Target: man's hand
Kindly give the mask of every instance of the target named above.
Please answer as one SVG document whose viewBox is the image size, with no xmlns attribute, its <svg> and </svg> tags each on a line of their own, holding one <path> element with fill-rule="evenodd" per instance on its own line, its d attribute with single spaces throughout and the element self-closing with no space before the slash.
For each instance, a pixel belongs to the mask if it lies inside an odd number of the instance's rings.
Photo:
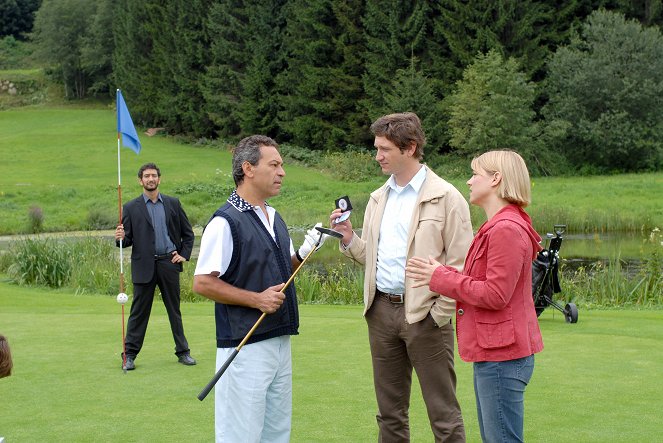
<svg viewBox="0 0 663 443">
<path fill-rule="evenodd" d="M 177 251 L 173 251 L 172 254 L 171 262 L 174 263 L 178 263 L 185 262 L 186 260 L 185 258 L 180 255 L 179 255 Z"/>
<path fill-rule="evenodd" d="M 330 218 L 330 224 L 331 228 L 343 234 L 341 241 L 343 245 L 348 246 L 352 240 L 354 234 L 353 232 L 352 225 L 349 219 L 339 223 L 336 223 L 336 219 L 341 215 L 343 211 L 337 208 L 331 213 Z"/>
<path fill-rule="evenodd" d="M 262 292 L 257 294 L 255 305 L 254 307 L 265 313 L 270 314 L 276 312 L 283 303 L 285 299 L 285 294 L 279 291 L 284 287 L 284 283 L 282 283 L 268 288 Z"/>
<path fill-rule="evenodd" d="M 122 224 L 119 224 L 116 229 L 115 232 L 115 237 L 116 241 L 124 240 L 125 235 L 124 233 L 124 229 Z"/>
</svg>

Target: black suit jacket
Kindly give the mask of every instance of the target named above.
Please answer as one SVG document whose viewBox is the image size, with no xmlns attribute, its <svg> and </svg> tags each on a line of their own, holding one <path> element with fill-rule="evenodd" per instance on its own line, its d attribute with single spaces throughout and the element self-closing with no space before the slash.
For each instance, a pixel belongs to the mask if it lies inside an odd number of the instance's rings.
<svg viewBox="0 0 663 443">
<path fill-rule="evenodd" d="M 126 203 L 123 208 L 122 223 L 124 227 L 125 235 L 122 245 L 124 247 L 132 247 L 131 259 L 132 263 L 132 282 L 139 284 L 149 283 L 153 277 L 155 266 L 155 235 L 150 216 L 147 210 L 142 193 L 139 197 Z M 194 234 L 189 221 L 178 199 L 161 194 L 169 237 L 176 247 L 179 254 L 189 261 L 192 252 L 194 241 Z M 182 271 L 182 266 L 180 262 L 178 270 Z"/>
</svg>

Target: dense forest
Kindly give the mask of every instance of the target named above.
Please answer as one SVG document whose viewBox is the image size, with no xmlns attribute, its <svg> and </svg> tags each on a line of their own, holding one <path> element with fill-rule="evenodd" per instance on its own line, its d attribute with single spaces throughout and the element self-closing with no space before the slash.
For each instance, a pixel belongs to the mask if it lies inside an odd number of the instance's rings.
<svg viewBox="0 0 663 443">
<path fill-rule="evenodd" d="M 661 0 L 446 0 L 442 1 L 356 0 L 0 0 L 0 69 L 5 48 L 30 47 L 31 57 L 63 86 L 67 98 L 74 100 L 92 96 L 113 96 L 116 88 L 121 88 L 136 122 L 147 127 L 165 127 L 169 133 L 199 137 L 233 139 L 252 133 L 262 133 L 291 144 L 315 150 L 334 151 L 371 147 L 369 123 L 384 113 L 414 111 L 421 117 L 427 133 L 429 154 L 470 156 L 491 148 L 513 148 L 525 156 L 536 174 L 625 172 L 660 170 L 663 166 L 663 40 L 663 8 Z"/>
</svg>

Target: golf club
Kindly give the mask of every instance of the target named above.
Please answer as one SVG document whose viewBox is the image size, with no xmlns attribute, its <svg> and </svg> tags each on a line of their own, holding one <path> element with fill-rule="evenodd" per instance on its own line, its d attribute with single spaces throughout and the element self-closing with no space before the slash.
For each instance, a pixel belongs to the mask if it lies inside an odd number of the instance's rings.
<svg viewBox="0 0 663 443">
<path fill-rule="evenodd" d="M 214 376 L 198 395 L 197 397 L 201 402 L 207 396 L 242 348 L 246 343 L 266 316 L 268 314 L 264 312 L 262 314 L 240 343 L 222 366 L 216 373 Z M 309 253 L 305 256 L 297 269 L 292 274 L 280 291 L 282 294 L 293 280 L 298 272 L 303 266 L 308 259 L 320 244 L 324 234 L 340 239 L 344 236 L 340 232 L 330 229 L 316 226 L 315 228 L 320 234 L 316 243 Z"/>
</svg>

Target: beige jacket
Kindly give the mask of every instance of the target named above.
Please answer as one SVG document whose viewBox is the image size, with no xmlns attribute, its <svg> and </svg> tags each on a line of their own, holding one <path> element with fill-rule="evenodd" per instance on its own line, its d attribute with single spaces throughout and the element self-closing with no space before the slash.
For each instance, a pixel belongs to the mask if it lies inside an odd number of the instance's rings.
<svg viewBox="0 0 663 443">
<path fill-rule="evenodd" d="M 452 266 L 461 272 L 473 236 L 468 203 L 459 191 L 452 185 L 439 177 L 428 167 L 426 177 L 420 192 L 412 216 L 407 245 L 407 258 L 415 256 L 426 258 L 433 255 L 440 263 Z M 361 238 L 355 233 L 351 242 L 347 249 L 340 247 L 342 253 L 359 263 L 365 265 L 364 294 L 365 314 L 371 306 L 375 297 L 378 241 L 380 227 L 390 188 L 385 184 L 370 195 L 365 213 Z M 404 302 L 406 321 L 410 324 L 423 320 L 430 312 L 435 322 L 440 326 L 448 323 L 455 310 L 455 301 L 451 299 L 429 291 L 428 286 L 413 288 L 411 279 L 406 278 Z"/>
</svg>

